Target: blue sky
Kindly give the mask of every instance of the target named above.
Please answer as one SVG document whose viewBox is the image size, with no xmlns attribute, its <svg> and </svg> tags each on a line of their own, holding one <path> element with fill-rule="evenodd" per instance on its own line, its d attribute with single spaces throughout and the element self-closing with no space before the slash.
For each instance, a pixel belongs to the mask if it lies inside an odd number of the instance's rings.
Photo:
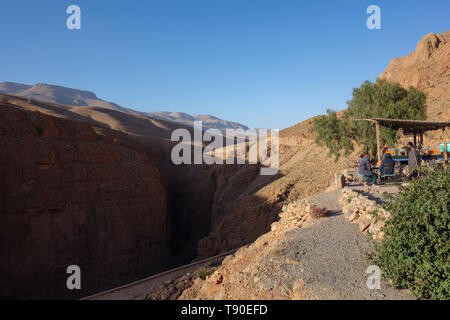
<svg viewBox="0 0 450 320">
<path fill-rule="evenodd" d="M 1 2 L 0 23 L 2 45 L 0 49 L 0 81 L 11 81 L 32 84 L 41 82 L 94 91 L 100 98 L 142 111 L 179 111 L 194 114 L 209 114 L 255 127 L 286 128 L 312 116 L 325 113 L 325 109 L 344 109 L 354 87 L 359 87 L 364 80 L 374 81 L 393 58 L 403 56 L 414 50 L 419 40 L 429 32 L 440 33 L 450 29 L 450 0 L 408 1 L 397 0 L 381 1 L 348 0 L 342 1 L 260 0 L 131 0 L 125 1 L 77 0 L 15 0 Z M 82 30 L 70 30 L 66 29 L 67 7 L 73 4 L 79 5 L 82 12 Z M 373 3 L 381 8 L 382 30 L 368 30 L 366 8 Z"/>
</svg>

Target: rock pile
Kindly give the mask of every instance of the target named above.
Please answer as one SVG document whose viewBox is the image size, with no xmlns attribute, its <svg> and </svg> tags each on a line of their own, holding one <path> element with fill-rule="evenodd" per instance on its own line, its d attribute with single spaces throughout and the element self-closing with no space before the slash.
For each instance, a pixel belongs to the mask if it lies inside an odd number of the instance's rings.
<svg viewBox="0 0 450 320">
<path fill-rule="evenodd" d="M 343 208 L 343 213 L 347 219 L 354 223 L 358 224 L 360 231 L 372 235 L 373 239 L 381 240 L 384 235 L 383 228 L 385 225 L 385 221 L 391 217 L 390 213 L 380 206 L 377 202 L 366 197 L 350 188 L 343 188 L 341 197 L 339 201 Z"/>
<path fill-rule="evenodd" d="M 311 204 L 305 199 L 296 201 L 283 206 L 282 211 L 279 215 L 281 220 L 274 222 L 271 226 L 271 231 L 276 235 L 281 234 L 293 228 L 304 227 L 310 224 L 312 219 L 311 214 Z"/>
</svg>

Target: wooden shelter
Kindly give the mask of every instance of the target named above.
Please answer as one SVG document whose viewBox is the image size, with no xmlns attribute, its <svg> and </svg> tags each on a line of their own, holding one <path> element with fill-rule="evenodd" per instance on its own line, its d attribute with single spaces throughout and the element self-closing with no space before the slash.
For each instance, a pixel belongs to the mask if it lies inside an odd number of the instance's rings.
<svg viewBox="0 0 450 320">
<path fill-rule="evenodd" d="M 446 128 L 450 127 L 450 122 L 438 122 L 415 120 L 389 119 L 379 118 L 373 118 L 369 119 L 358 119 L 358 120 L 374 122 L 376 129 L 377 151 L 378 161 L 382 162 L 380 135 L 380 126 L 382 126 L 397 130 L 402 130 L 405 135 L 414 135 L 414 144 L 417 148 L 418 139 L 419 137 L 419 144 L 423 146 L 423 134 L 428 131 L 442 130 L 444 139 L 444 150 L 446 151 L 447 142 L 446 135 Z M 445 163 L 448 163 L 448 153 L 444 152 Z"/>
</svg>

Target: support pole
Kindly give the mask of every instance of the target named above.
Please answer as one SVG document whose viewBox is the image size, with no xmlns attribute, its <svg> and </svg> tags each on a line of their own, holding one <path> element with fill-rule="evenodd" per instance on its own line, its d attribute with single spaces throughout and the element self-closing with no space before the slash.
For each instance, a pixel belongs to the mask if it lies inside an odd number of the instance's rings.
<svg viewBox="0 0 450 320">
<path fill-rule="evenodd" d="M 420 132 L 419 139 L 419 151 L 420 149 L 420 152 L 423 147 L 423 132 Z"/>
<path fill-rule="evenodd" d="M 446 129 L 444 126 L 443 130 L 444 150 L 444 161 L 445 165 L 448 165 L 448 157 L 447 142 Z"/>
<path fill-rule="evenodd" d="M 375 121 L 376 131 L 377 148 L 378 162 L 379 163 L 381 163 L 382 159 L 380 143 L 380 125 L 378 121 Z"/>
</svg>

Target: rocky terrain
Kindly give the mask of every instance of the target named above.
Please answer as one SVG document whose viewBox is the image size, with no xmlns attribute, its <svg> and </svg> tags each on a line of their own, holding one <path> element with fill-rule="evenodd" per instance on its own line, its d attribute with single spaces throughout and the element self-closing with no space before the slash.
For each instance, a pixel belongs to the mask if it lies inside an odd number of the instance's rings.
<svg viewBox="0 0 450 320">
<path fill-rule="evenodd" d="M 450 121 L 450 30 L 440 34 L 430 33 L 424 36 L 419 42 L 415 51 L 403 57 L 393 59 L 385 71 L 380 76 L 381 79 L 400 83 L 403 87 L 408 88 L 412 86 L 423 91 L 427 94 L 427 104 L 428 108 L 427 112 L 428 120 L 443 121 Z M 425 143 L 432 146 L 436 146 L 441 143 L 443 137 L 441 132 L 430 132 L 425 134 Z"/>
<path fill-rule="evenodd" d="M 367 187 L 357 188 L 347 188 L 347 187 L 342 190 L 342 194 L 339 201 L 342 206 L 342 210 L 346 218 L 350 221 L 358 225 L 360 231 L 371 236 L 371 238 L 378 240 L 382 240 L 384 236 L 382 229 L 385 225 L 386 221 L 391 218 L 390 213 L 385 210 L 381 205 L 382 201 L 382 195 L 372 191 L 367 192 Z M 385 186 L 382 188 L 385 193 L 397 193 L 399 189 L 395 186 Z"/>
<path fill-rule="evenodd" d="M 167 195 L 156 160 L 144 147 L 120 133 L 103 128 L 97 128 L 83 122 L 50 117 L 41 113 L 22 110 L 13 105 L 1 103 L 0 119 L 0 298 L 62 298 L 77 297 L 65 289 L 66 269 L 69 265 L 79 265 L 83 271 L 83 292 L 90 293 L 131 280 L 135 277 L 162 270 L 170 265 L 170 247 L 171 231 L 170 218 L 167 211 Z"/>
<path fill-rule="evenodd" d="M 326 190 L 332 180 L 335 172 L 341 172 L 345 168 L 353 167 L 358 159 L 357 152 L 343 158 L 337 163 L 327 156 L 327 150 L 322 150 L 313 143 L 312 118 L 280 132 L 280 156 L 281 168 L 279 176 L 274 179 L 259 177 L 252 182 L 244 195 L 235 200 L 236 204 L 225 210 L 223 215 L 213 219 L 213 229 L 209 236 L 200 241 L 198 248 L 200 256 L 206 256 L 210 253 L 241 246 L 247 243 L 243 239 L 257 239 L 257 235 L 269 230 L 271 223 L 279 219 L 278 215 L 281 211 L 283 205 Z M 449 113 L 450 55 L 449 37 L 450 30 L 440 35 L 430 34 L 424 37 L 419 43 L 416 51 L 405 57 L 393 60 L 381 77 L 393 81 L 397 81 L 405 87 L 414 86 L 428 93 L 428 116 L 430 120 L 450 119 Z M 200 280 L 189 290 L 185 291 L 184 298 L 204 298 L 208 297 L 223 298 L 233 298 L 246 297 L 249 292 L 255 294 L 254 298 L 268 297 L 273 298 L 302 297 L 302 283 L 297 283 L 295 287 L 299 292 L 281 289 L 273 291 L 276 286 L 266 288 L 269 292 L 254 293 L 250 290 L 245 291 L 241 282 L 246 283 L 245 277 L 241 277 L 246 271 L 238 272 L 239 267 L 243 265 L 254 271 L 262 264 L 259 253 L 264 248 L 257 244 L 259 239 L 248 249 L 242 249 L 241 253 L 247 250 L 244 260 L 239 260 L 240 252 L 232 262 L 223 264 L 225 270 L 235 270 L 225 281 L 216 275 L 209 280 L 210 284 L 204 285 Z M 345 206 L 345 211 L 351 211 L 351 220 L 356 224 L 355 228 L 371 234 L 376 238 L 382 238 L 381 227 L 384 219 L 389 217 L 372 200 L 357 196 Z M 426 137 L 426 142 L 431 144 L 441 142 L 442 137 L 440 132 L 435 132 Z M 375 211 L 382 212 L 382 218 L 371 215 L 371 205 Z M 346 221 L 338 220 L 341 227 L 349 228 Z M 360 204 L 366 205 L 364 210 L 359 213 Z M 369 246 L 365 246 L 363 250 L 368 250 Z M 249 283 L 249 288 L 253 288 L 253 284 Z M 256 231 L 255 225 L 261 226 Z M 266 277 L 273 276 L 266 273 Z M 233 286 L 238 287 L 234 291 Z"/>
<path fill-rule="evenodd" d="M 370 290 L 367 286 L 367 270 L 370 265 L 365 254 L 372 250 L 369 238 L 358 231 L 358 227 L 348 222 L 342 213 L 342 208 L 339 204 L 340 190 L 315 195 L 305 200 L 295 201 L 283 207 L 280 220 L 272 225 L 271 231 L 258 238 L 254 243 L 239 250 L 233 255 L 227 257 L 215 271 L 203 279 L 199 277 L 182 278 L 172 288 L 169 282 L 164 292 L 174 292 L 177 299 L 197 299 L 238 300 L 247 299 L 258 300 L 265 299 L 288 300 L 357 299 L 384 300 L 413 299 L 409 291 L 393 289 L 388 283 L 382 282 L 380 290 Z M 312 218 L 312 205 L 326 208 L 329 212 L 327 217 L 319 219 Z M 194 282 L 178 296 L 176 288 Z M 377 194 L 378 190 L 365 190 Z M 159 298 L 151 294 L 150 298 Z"/>
<path fill-rule="evenodd" d="M 212 212 L 237 196 L 242 188 L 259 174 L 259 167 L 242 165 L 218 166 L 172 166 L 170 160 L 172 122 L 148 119 L 103 108 L 77 108 L 35 101 L 3 95 L 0 98 L 0 132 L 1 242 L 0 297 L 64 298 L 72 297 L 65 288 L 65 268 L 72 264 L 80 265 L 86 272 L 83 290 L 76 297 L 84 296 L 141 278 L 177 265 L 184 264 L 195 258 L 198 239 L 209 234 Z"/>
<path fill-rule="evenodd" d="M 27 113 L 37 111 L 53 121 L 61 121 L 66 120 L 77 124 L 81 123 L 100 136 L 109 135 L 117 135 L 142 149 L 158 171 L 166 197 L 165 218 L 171 231 L 165 241 L 170 253 L 167 261 L 172 266 L 183 264 L 195 258 L 206 257 L 247 244 L 269 230 L 271 223 L 277 219 L 282 206 L 287 200 L 321 191 L 327 188 L 335 170 L 346 167 L 348 163 L 344 161 L 337 164 L 327 156 L 325 150 L 319 150 L 313 143 L 311 133 L 311 120 L 281 133 L 281 170 L 278 177 L 263 177 L 259 175 L 259 166 L 243 165 L 211 166 L 172 166 L 169 156 L 173 143 L 169 139 L 171 131 L 176 127 L 172 121 L 156 120 L 108 109 L 93 107 L 74 107 L 28 100 L 23 98 L 1 95 L 2 113 L 9 107 Z M 36 171 L 35 179 L 47 179 L 48 183 L 59 184 L 51 180 L 57 175 L 51 165 L 47 171 Z M 40 203 L 41 207 L 51 206 L 52 200 L 62 195 L 54 195 L 60 188 L 49 188 L 45 185 L 43 190 L 47 190 L 47 198 Z M 21 180 L 16 176 L 4 181 L 5 190 L 10 189 Z M 60 150 L 62 165 L 71 166 L 62 162 L 71 157 L 72 148 Z M 23 203 L 23 198 L 4 198 L 5 205 Z M 4 152 L 18 152 L 21 144 L 11 144 Z M 23 170 L 20 163 L 12 164 L 6 170 Z M 38 193 L 36 184 L 30 184 L 28 192 L 32 194 Z M 125 214 L 134 207 L 124 206 L 117 210 Z M 96 197 L 84 199 L 86 203 L 95 205 L 96 201 Z M 15 215 L 23 214 L 22 208 L 15 208 Z M 323 161 L 323 166 L 319 168 L 315 165 L 317 160 Z M 72 202 L 72 194 L 66 194 L 68 204 Z M 39 141 L 46 138 L 36 134 L 35 139 Z M 146 276 L 152 274 L 152 268 L 148 267 Z M 27 156 L 31 162 L 38 161 L 31 156 Z M 134 279 L 138 279 L 137 273 L 130 271 L 134 275 Z M 79 134 L 75 129 L 73 133 L 75 138 Z M 310 184 L 296 183 L 303 180 Z M 28 244 L 21 244 L 28 250 Z M 128 181 L 128 175 L 122 179 Z M 70 140 L 70 134 L 65 138 Z M 302 165 L 297 164 L 301 159 Z M 70 180 L 70 176 L 63 176 Z"/>
<path fill-rule="evenodd" d="M 428 115 L 429 120 L 439 121 L 445 119 L 450 119 L 450 30 L 440 34 L 430 33 L 424 36 L 419 42 L 415 51 L 404 57 L 393 59 L 385 71 L 380 76 L 381 79 L 399 83 L 406 88 L 412 86 L 427 93 Z"/>
<path fill-rule="evenodd" d="M 354 219 L 358 224 L 351 224 L 340 213 L 339 194 L 331 192 L 318 202 L 332 213 L 329 217 L 316 221 L 309 216 L 309 201 L 298 201 L 327 190 L 336 173 L 355 165 L 358 159 L 358 151 L 335 162 L 326 149 L 318 147 L 314 142 L 312 118 L 280 132 L 280 170 L 278 176 L 259 176 L 259 165 L 193 166 L 173 166 L 170 160 L 170 151 L 174 144 L 170 139 L 171 131 L 180 127 L 192 130 L 189 125 L 155 118 L 106 105 L 102 107 L 76 105 L 90 103 L 80 97 L 97 98 L 89 93 L 77 92 L 68 105 L 37 100 L 43 96 L 39 90 L 3 82 L 0 89 L 23 97 L 0 94 L 0 230 L 0 297 L 71 297 L 65 288 L 65 268 L 71 264 L 79 264 L 86 272 L 84 295 L 129 282 L 165 269 L 254 243 L 224 261 L 223 265 L 205 281 L 190 277 L 182 279 L 185 288 L 195 282 L 190 289 L 165 292 L 164 296 L 181 296 L 185 298 L 233 298 L 275 299 L 354 298 L 401 298 L 408 297 L 389 289 L 380 296 L 366 290 L 361 283 L 365 276 L 363 253 L 369 248 L 366 236 L 357 229 L 368 211 Z M 448 116 L 448 32 L 441 35 L 428 35 L 420 42 L 416 53 L 393 61 L 381 77 L 400 82 L 403 86 L 414 85 L 429 93 L 429 118 L 441 119 Z M 330 269 L 315 268 L 319 258 L 340 266 L 345 278 Z M 337 286 L 352 278 L 360 282 L 354 286 Z M 356 269 L 346 269 L 345 260 L 355 261 Z M 34 100 L 23 93 L 37 92 Z M 316 257 L 313 245 L 318 245 L 321 251 Z M 296 242 L 304 245 L 306 249 L 296 246 Z"/>
<path fill-rule="evenodd" d="M 325 191 L 334 177 L 335 172 L 339 172 L 348 167 L 353 167 L 358 159 L 356 152 L 348 157 L 343 157 L 336 163 L 333 158 L 329 157 L 327 150 L 317 147 L 314 142 L 314 135 L 312 129 L 312 118 L 280 132 L 280 172 L 276 177 L 266 176 L 259 176 L 251 182 L 242 194 L 232 202 L 227 203 L 223 209 L 215 212 L 212 217 L 212 232 L 199 242 L 198 249 L 199 256 L 203 257 L 236 248 L 255 240 L 262 234 L 270 230 L 270 225 L 279 218 L 278 215 L 285 203 Z"/>
</svg>

